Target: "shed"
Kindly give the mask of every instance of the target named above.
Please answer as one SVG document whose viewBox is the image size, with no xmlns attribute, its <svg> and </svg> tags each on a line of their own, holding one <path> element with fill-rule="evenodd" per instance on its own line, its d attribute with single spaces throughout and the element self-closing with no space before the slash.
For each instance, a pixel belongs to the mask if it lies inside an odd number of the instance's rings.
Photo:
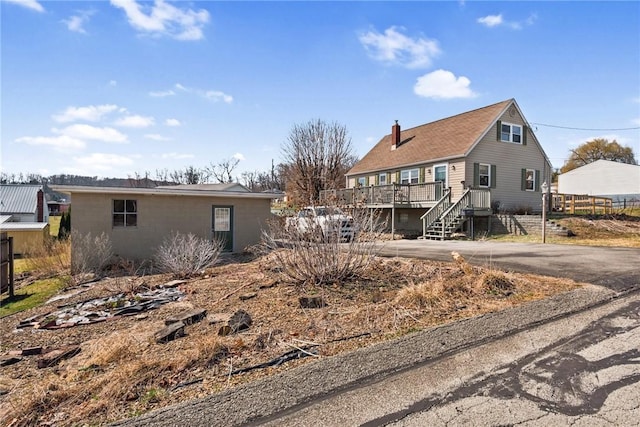
<svg viewBox="0 0 640 427">
<path fill-rule="evenodd" d="M 8 237 L 13 237 L 13 250 L 15 255 L 23 255 L 27 253 L 31 250 L 37 250 L 43 246 L 46 240 L 50 238 L 49 231 L 49 224 L 40 222 L 12 222 L 10 216 L 2 216 L 0 219 L 0 231 L 4 233 L 6 232 Z"/>
<path fill-rule="evenodd" d="M 613 199 L 614 203 L 620 204 L 624 201 L 640 201 L 640 166 L 606 160 L 598 160 L 593 162 L 559 175 L 558 180 L 558 193 L 608 197 Z"/>
<path fill-rule="evenodd" d="M 114 252 L 119 257 L 136 260 L 150 259 L 166 238 L 175 232 L 190 233 L 204 239 L 222 239 L 225 243 L 225 251 L 238 252 L 259 242 L 262 230 L 270 216 L 272 194 L 256 193 L 239 184 L 201 184 L 148 188 L 89 187 L 79 186 L 51 186 L 55 191 L 72 195 L 73 207 L 70 231 L 85 234 L 99 235 L 104 232 L 110 238 Z"/>
</svg>

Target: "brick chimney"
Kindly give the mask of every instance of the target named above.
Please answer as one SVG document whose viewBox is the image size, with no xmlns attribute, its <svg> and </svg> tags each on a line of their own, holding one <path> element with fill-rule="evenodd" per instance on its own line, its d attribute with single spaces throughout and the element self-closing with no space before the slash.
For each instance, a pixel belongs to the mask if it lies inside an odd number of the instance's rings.
<svg viewBox="0 0 640 427">
<path fill-rule="evenodd" d="M 44 222 L 44 194 L 42 190 L 39 190 L 37 194 L 37 222 Z"/>
<path fill-rule="evenodd" d="M 395 120 L 395 124 L 392 127 L 391 139 L 392 147 L 391 145 L 391 150 L 395 150 L 400 143 L 400 135 L 401 131 L 399 123 L 398 125 L 398 120 Z"/>
</svg>

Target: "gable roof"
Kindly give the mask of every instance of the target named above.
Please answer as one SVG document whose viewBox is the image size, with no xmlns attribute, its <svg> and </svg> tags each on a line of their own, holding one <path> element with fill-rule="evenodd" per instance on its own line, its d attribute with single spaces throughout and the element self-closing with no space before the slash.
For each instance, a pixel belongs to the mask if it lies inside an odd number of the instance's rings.
<svg viewBox="0 0 640 427">
<path fill-rule="evenodd" d="M 219 191 L 232 191 L 249 192 L 249 189 L 239 183 L 219 183 L 215 184 L 184 184 L 164 186 L 158 186 L 157 188 L 175 189 L 194 190 Z"/>
<path fill-rule="evenodd" d="M 515 100 L 511 99 L 446 118 L 405 130 L 401 130 L 400 143 L 395 150 L 391 150 L 392 143 L 390 134 L 384 136 L 346 175 L 350 175 L 381 170 L 451 158 L 465 156 L 486 133 L 495 122 Z"/>
<path fill-rule="evenodd" d="M 42 186 L 38 185 L 28 185 L 19 184 L 15 185 L 0 185 L 0 212 L 4 214 L 34 214 L 37 209 L 37 195 L 39 190 L 42 190 Z"/>
</svg>

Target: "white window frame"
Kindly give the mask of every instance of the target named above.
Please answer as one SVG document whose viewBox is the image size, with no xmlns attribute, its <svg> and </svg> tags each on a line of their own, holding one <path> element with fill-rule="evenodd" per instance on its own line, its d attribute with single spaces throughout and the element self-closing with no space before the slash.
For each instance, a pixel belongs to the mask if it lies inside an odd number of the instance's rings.
<svg viewBox="0 0 640 427">
<path fill-rule="evenodd" d="M 535 187 L 536 179 L 536 170 L 534 169 L 528 169 L 527 167 L 525 174 L 525 191 L 529 191 L 534 192 L 536 191 Z M 531 180 L 529 178 L 529 174 L 531 171 Z M 531 182 L 531 188 L 529 188 L 529 183 Z"/>
<path fill-rule="evenodd" d="M 357 186 L 362 187 L 364 187 L 366 184 L 366 177 L 358 177 L 357 180 Z"/>
<path fill-rule="evenodd" d="M 387 175 L 386 173 L 380 173 L 379 176 L 378 181 L 379 185 L 387 185 L 387 179 L 386 181 Z"/>
<path fill-rule="evenodd" d="M 443 183 L 444 188 L 448 188 L 448 179 L 449 179 L 448 175 L 449 167 L 448 163 L 444 163 L 442 164 L 437 164 L 433 166 L 433 181 L 436 182 L 436 168 L 443 167 L 445 170 L 445 179 Z"/>
<path fill-rule="evenodd" d="M 491 166 L 492 165 L 488 164 L 479 163 L 478 185 L 479 187 L 486 188 L 490 188 L 491 184 Z M 487 181 L 486 185 L 482 183 L 482 176 L 486 176 Z M 482 168 L 484 167 L 488 168 L 487 169 L 487 173 L 485 174 L 482 173 Z"/>
<path fill-rule="evenodd" d="M 502 122 L 500 132 L 502 142 L 507 142 L 522 145 L 523 137 L 523 125 L 514 124 L 506 122 Z M 505 133 L 504 129 L 505 125 L 509 127 L 509 131 Z M 520 132 L 516 133 L 514 132 L 514 128 L 518 128 Z M 519 141 L 515 141 L 515 136 L 519 137 Z"/>
<path fill-rule="evenodd" d="M 400 183 L 403 184 L 414 184 L 419 183 L 419 167 L 414 169 L 402 170 L 401 173 L 400 178 Z"/>
</svg>

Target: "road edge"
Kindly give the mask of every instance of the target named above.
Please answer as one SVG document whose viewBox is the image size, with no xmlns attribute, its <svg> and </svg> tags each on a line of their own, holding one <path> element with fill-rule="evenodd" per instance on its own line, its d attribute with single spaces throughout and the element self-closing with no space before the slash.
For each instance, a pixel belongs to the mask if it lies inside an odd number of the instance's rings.
<svg viewBox="0 0 640 427">
<path fill-rule="evenodd" d="M 203 426 L 219 425 L 232 426 L 266 421 L 275 414 L 292 411 L 315 399 L 326 397 L 410 368 L 453 354 L 464 349 L 496 339 L 603 304 L 624 295 L 596 285 L 587 285 L 582 288 L 503 310 L 438 326 L 398 338 L 322 359 L 203 398 L 158 409 L 135 418 L 122 420 L 110 425 L 117 426 L 174 426 L 178 425 Z"/>
</svg>

